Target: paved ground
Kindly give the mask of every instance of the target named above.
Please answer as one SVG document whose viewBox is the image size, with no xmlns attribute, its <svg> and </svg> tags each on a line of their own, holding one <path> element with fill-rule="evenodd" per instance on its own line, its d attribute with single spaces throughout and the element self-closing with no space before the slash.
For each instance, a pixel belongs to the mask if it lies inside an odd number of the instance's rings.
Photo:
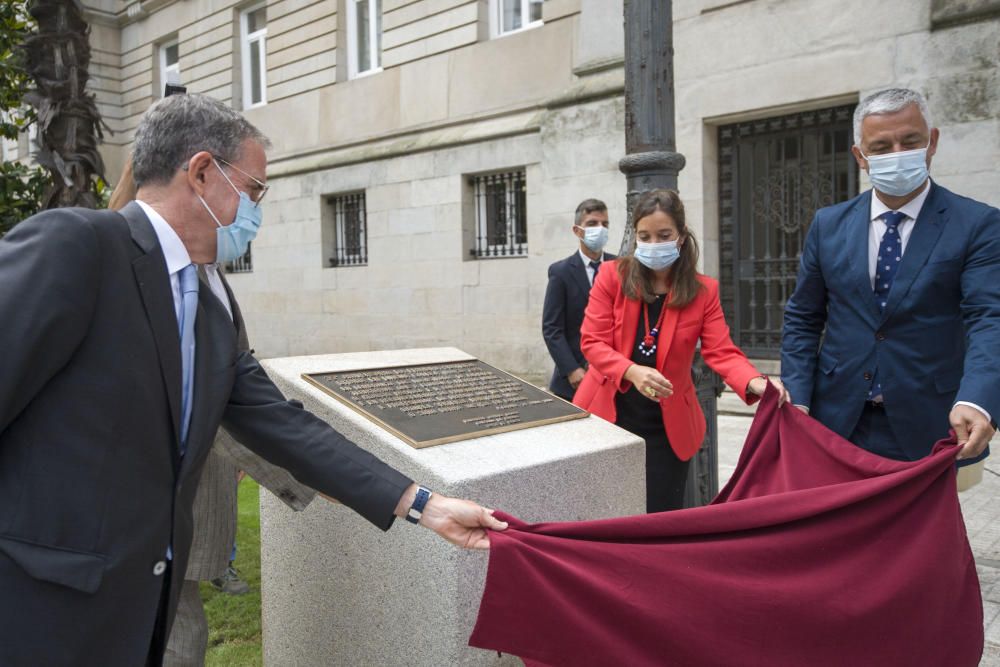
<svg viewBox="0 0 1000 667">
<path fill-rule="evenodd" d="M 977 564 L 983 598 L 986 645 L 980 667 L 1000 667 L 1000 436 L 992 444 L 993 456 L 988 460 L 982 483 L 959 495 L 966 522 L 968 535 Z M 719 416 L 719 467 L 720 487 L 727 482 L 734 469 L 751 422 L 745 407 L 728 392 L 720 402 L 720 410 L 730 413 Z"/>
</svg>

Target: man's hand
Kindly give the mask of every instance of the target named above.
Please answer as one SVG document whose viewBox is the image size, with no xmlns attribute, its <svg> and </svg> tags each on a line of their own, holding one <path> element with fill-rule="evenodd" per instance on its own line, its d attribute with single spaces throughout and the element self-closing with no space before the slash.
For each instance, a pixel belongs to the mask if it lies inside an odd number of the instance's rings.
<svg viewBox="0 0 1000 667">
<path fill-rule="evenodd" d="M 958 443 L 961 447 L 957 456 L 957 460 L 976 457 L 984 451 L 995 431 L 984 413 L 970 406 L 964 405 L 955 405 L 949 416 L 950 423 L 956 434 Z"/>
<path fill-rule="evenodd" d="M 567 377 L 569 383 L 574 390 L 578 388 L 579 385 L 582 381 L 585 375 L 585 371 L 581 368 L 578 368 L 571 373 Z"/>
<path fill-rule="evenodd" d="M 459 547 L 471 549 L 489 549 L 488 529 L 505 530 L 508 524 L 493 517 L 493 510 L 485 508 L 471 501 L 447 497 L 436 492 L 431 495 L 422 513 L 420 524 L 432 530 L 449 542 Z M 395 511 L 396 516 L 404 517 L 413 503 L 416 494 L 417 484 L 412 484 L 402 496 Z"/>
<path fill-rule="evenodd" d="M 634 364 L 625 371 L 624 380 L 631 382 L 642 395 L 655 402 L 672 395 L 673 391 L 671 382 L 664 377 L 657 369 L 638 364 Z"/>
<path fill-rule="evenodd" d="M 431 496 L 422 514 L 420 524 L 431 529 L 446 540 L 462 548 L 475 549 L 488 549 L 490 544 L 487 529 L 504 530 L 508 524 L 493 517 L 493 511 L 470 501 L 443 496 L 435 493 Z"/>
<path fill-rule="evenodd" d="M 779 400 L 778 405 L 781 406 L 786 402 L 791 402 L 791 396 L 783 384 L 780 379 L 760 376 L 750 380 L 747 387 L 747 392 L 759 396 L 763 396 L 767 386 L 768 381 L 779 391 Z"/>
</svg>

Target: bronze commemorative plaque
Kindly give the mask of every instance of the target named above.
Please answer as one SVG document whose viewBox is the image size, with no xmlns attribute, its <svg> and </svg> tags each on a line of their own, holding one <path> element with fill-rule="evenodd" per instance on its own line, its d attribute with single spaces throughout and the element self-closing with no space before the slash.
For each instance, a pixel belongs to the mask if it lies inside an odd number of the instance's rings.
<svg viewBox="0 0 1000 667">
<path fill-rule="evenodd" d="M 520 379 L 478 360 L 305 374 L 302 377 L 346 405 L 415 447 L 419 448 L 585 417 L 587 412 Z"/>
</svg>

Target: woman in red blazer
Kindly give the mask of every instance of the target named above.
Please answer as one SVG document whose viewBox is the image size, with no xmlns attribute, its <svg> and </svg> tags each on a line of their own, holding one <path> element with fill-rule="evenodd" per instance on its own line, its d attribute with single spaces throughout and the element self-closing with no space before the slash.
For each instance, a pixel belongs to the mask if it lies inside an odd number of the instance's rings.
<svg viewBox="0 0 1000 667">
<path fill-rule="evenodd" d="M 683 204 L 673 190 L 655 190 L 640 197 L 632 217 L 637 242 L 634 256 L 621 257 L 597 273 L 581 330 L 581 349 L 590 366 L 573 399 L 575 404 L 646 439 L 647 512 L 677 509 L 682 506 L 689 462 L 702 443 L 706 427 L 691 378 L 691 369 L 697 341 L 701 338 L 703 358 L 747 404 L 762 395 L 768 381 L 732 342 L 719 300 L 718 281 L 697 273 L 698 244 L 686 226 Z M 778 380 L 771 379 L 786 401 L 790 399 Z"/>
</svg>

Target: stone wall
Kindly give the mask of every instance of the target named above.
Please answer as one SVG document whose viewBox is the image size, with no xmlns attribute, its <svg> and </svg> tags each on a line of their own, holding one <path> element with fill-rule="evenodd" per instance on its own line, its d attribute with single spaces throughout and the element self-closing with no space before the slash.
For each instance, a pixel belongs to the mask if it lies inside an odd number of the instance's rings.
<svg viewBox="0 0 1000 667">
<path fill-rule="evenodd" d="M 232 276 L 260 356 L 275 356 L 453 344 L 509 370 L 536 376 L 552 368 L 539 333 L 547 265 L 573 251 L 572 212 L 579 200 L 595 195 L 611 205 L 611 250 L 617 250 L 624 219 L 624 180 L 616 166 L 624 152 L 621 0 L 546 0 L 543 27 L 490 40 L 487 0 L 384 0 L 383 72 L 352 80 L 346 77 L 344 0 L 270 0 L 268 4 L 268 104 L 245 111 L 273 140 L 264 227 L 253 247 L 253 273 Z M 909 86 L 925 91 L 942 137 L 931 175 L 959 193 L 1000 205 L 1000 21 L 994 0 L 958 4 L 944 0 L 843 0 L 678 0 L 674 2 L 678 149 L 688 160 L 679 180 L 691 227 L 702 242 L 704 271 L 719 275 L 718 126 L 734 122 L 851 102 L 886 86 Z M 230 0 L 150 0 L 131 18 L 120 0 L 90 0 L 94 15 L 94 90 L 114 131 L 106 155 L 114 177 L 139 117 L 157 95 L 156 45 L 173 36 L 180 38 L 182 79 L 192 90 L 239 102 L 238 10 L 247 5 Z M 527 170 L 528 255 L 519 259 L 469 260 L 468 233 L 474 213 L 469 206 L 468 175 L 523 166 Z M 324 268 L 323 235 L 325 196 L 361 190 L 367 192 L 369 261 L 365 267 Z"/>
<path fill-rule="evenodd" d="M 887 87 L 912 87 L 927 95 L 934 123 L 941 129 L 941 142 L 930 173 L 941 184 L 968 196 L 1000 206 L 1000 41 L 1000 17 L 981 12 L 976 20 L 932 29 L 931 6 L 949 3 L 914 0 L 849 0 L 833 3 L 822 0 L 803 0 L 792 3 L 776 0 L 685 0 L 674 2 L 677 103 L 678 150 L 688 159 L 679 184 L 696 230 L 701 224 L 705 271 L 718 276 L 718 126 L 734 122 L 855 101 Z M 861 173 L 861 190 L 870 187 L 865 174 Z"/>
<path fill-rule="evenodd" d="M 258 351 L 266 356 L 454 345 L 504 368 L 531 373 L 550 364 L 539 331 L 548 264 L 573 252 L 577 244 L 570 228 L 576 203 L 589 196 L 604 198 L 611 208 L 613 248 L 620 242 L 624 212 L 624 190 L 616 164 L 624 150 L 622 98 L 615 96 L 581 105 L 563 107 L 536 114 L 539 123 L 518 135 L 489 138 L 408 155 L 353 163 L 272 179 L 265 224 L 254 246 L 254 272 L 230 276 L 239 295 Z M 465 230 L 474 223 L 474 211 L 462 204 L 470 195 L 467 175 L 524 166 L 527 174 L 528 250 L 527 257 L 471 260 Z M 361 190 L 367 194 L 368 266 L 324 268 L 321 237 L 327 196 Z"/>
</svg>

